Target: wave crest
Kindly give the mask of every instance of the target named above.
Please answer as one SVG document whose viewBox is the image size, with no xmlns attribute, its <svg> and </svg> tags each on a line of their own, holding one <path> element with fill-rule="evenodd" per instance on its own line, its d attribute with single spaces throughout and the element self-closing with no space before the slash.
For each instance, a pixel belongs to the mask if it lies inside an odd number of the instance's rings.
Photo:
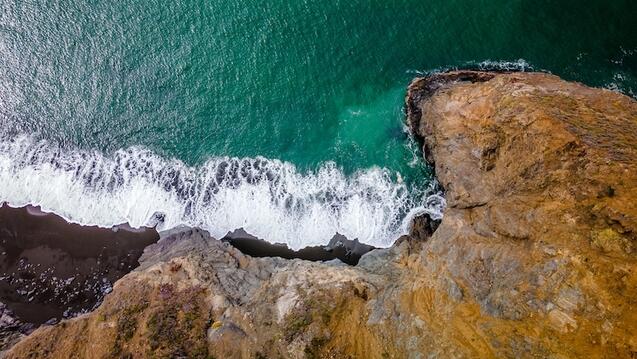
<svg viewBox="0 0 637 359">
<path fill-rule="evenodd" d="M 445 201 L 431 189 L 409 191 L 406 185 L 392 180 L 387 169 L 372 168 L 347 176 L 333 163 L 325 163 L 317 171 L 301 173 L 290 163 L 261 157 L 251 158 L 216 157 L 197 167 L 190 167 L 177 160 L 167 160 L 148 150 L 136 147 L 120 150 L 109 157 L 95 151 L 69 151 L 47 141 L 35 141 L 27 136 L 20 136 L 12 140 L 0 140 L 0 199 L 17 206 L 33 204 L 63 216 L 70 221 L 87 225 L 110 226 L 125 222 L 135 226 L 147 225 L 160 212 L 164 218 L 158 229 L 165 230 L 182 224 L 204 228 L 219 239 L 229 231 L 242 227 L 248 232 L 272 242 L 282 242 L 294 249 L 312 245 L 324 245 L 336 232 L 375 246 L 386 247 L 407 231 L 410 219 L 415 215 L 426 212 L 439 219 Z"/>
</svg>

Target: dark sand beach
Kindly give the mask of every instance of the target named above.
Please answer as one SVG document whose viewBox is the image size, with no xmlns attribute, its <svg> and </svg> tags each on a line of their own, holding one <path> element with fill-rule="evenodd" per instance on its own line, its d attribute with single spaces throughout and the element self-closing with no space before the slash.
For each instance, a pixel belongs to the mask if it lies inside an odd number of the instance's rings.
<svg viewBox="0 0 637 359">
<path fill-rule="evenodd" d="M 111 228 L 102 228 L 69 223 L 57 215 L 43 212 L 37 207 L 32 206 L 13 208 L 3 204 L 0 208 L 0 299 L 21 321 L 38 325 L 50 321 L 56 321 L 91 309 L 96 306 L 111 289 L 114 282 L 138 266 L 138 260 L 145 247 L 159 240 L 159 234 L 152 228 L 133 229 L 127 225 L 121 225 Z"/>
</svg>

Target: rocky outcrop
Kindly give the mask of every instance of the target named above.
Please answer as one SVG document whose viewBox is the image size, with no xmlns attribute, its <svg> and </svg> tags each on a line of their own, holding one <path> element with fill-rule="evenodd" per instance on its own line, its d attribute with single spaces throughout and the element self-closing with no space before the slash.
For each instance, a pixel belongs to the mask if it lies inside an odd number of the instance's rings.
<svg viewBox="0 0 637 359">
<path fill-rule="evenodd" d="M 437 178 L 446 191 L 448 207 L 441 225 L 420 255 L 426 272 L 458 284 L 460 303 L 445 308 L 465 311 L 446 316 L 462 344 L 457 345 L 475 353 L 517 357 L 533 354 L 540 356 L 561 355 L 569 357 L 631 357 L 637 354 L 637 300 L 637 247 L 637 103 L 628 97 L 606 90 L 593 89 L 546 74 L 453 72 L 415 80 L 410 86 L 408 95 L 409 125 L 424 142 L 424 151 L 434 164 Z M 415 295 L 412 302 L 421 303 L 424 297 Z M 430 289 L 438 286 L 425 284 Z"/>
<path fill-rule="evenodd" d="M 181 228 L 164 234 L 158 243 L 147 248 L 142 257 L 140 267 L 115 284 L 113 291 L 96 311 L 55 326 L 41 328 L 30 337 L 16 346 L 8 357 L 36 356 L 66 358 L 70 355 L 78 358 L 135 357 L 195 358 L 266 357 L 303 357 L 328 352 L 340 357 L 339 348 L 326 346 L 336 331 L 330 331 L 331 326 L 343 328 L 352 324 L 347 320 L 352 317 L 358 320 L 374 282 L 383 283 L 381 278 L 342 264 L 325 264 L 299 260 L 287 260 L 279 258 L 253 258 L 245 255 L 229 244 L 210 237 L 208 233 L 199 229 Z"/>
<path fill-rule="evenodd" d="M 400 239 L 394 247 L 365 253 L 356 267 L 276 258 L 253 258 L 197 229 L 182 229 L 164 234 L 159 242 L 146 249 L 139 268 L 119 280 L 99 308 L 90 314 L 39 329 L 16 345 L 7 357 L 134 357 L 300 358 L 541 357 L 606 357 L 629 358 L 637 356 L 637 241 L 637 102 L 623 95 L 563 81 L 553 75 L 530 73 L 453 72 L 417 79 L 410 85 L 407 101 L 409 126 L 420 139 L 444 189 L 448 206 L 439 227 L 424 219 L 416 221 L 412 235 Z"/>
</svg>

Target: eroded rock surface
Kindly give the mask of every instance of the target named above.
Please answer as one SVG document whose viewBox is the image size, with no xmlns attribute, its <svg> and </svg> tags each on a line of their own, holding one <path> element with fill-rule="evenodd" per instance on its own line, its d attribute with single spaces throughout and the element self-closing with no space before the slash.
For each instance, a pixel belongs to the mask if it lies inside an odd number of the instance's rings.
<svg viewBox="0 0 637 359">
<path fill-rule="evenodd" d="M 637 207 L 637 102 L 623 95 L 563 81 L 550 74 L 454 72 L 414 80 L 407 96 L 408 122 L 415 133 L 424 140 L 426 157 L 434 163 L 437 176 L 445 190 L 448 207 L 438 229 L 421 220 L 413 234 L 399 240 L 393 248 L 373 251 L 363 256 L 356 267 L 273 258 L 252 258 L 198 230 L 182 229 L 167 233 L 141 257 L 141 267 L 119 280 L 101 306 L 90 314 L 37 330 L 14 347 L 7 357 L 94 358 L 121 357 L 311 358 L 538 357 L 605 357 L 628 358 L 637 356 Z"/>
<path fill-rule="evenodd" d="M 633 99 L 611 91 L 590 88 L 545 74 L 455 72 L 416 80 L 410 85 L 408 97 L 409 125 L 424 141 L 425 152 L 435 165 L 436 176 L 445 189 L 448 206 L 444 220 L 421 255 L 424 266 L 434 276 L 443 276 L 457 284 L 464 296 L 458 305 L 446 307 L 463 311 L 447 316 L 460 346 L 472 350 L 474 354 L 515 356 L 563 354 L 568 357 L 631 357 L 637 354 L 637 265 L 637 204 L 637 104 Z M 419 303 L 423 300 L 417 295 L 412 302 Z"/>
<path fill-rule="evenodd" d="M 275 258 L 253 258 L 245 255 L 229 244 L 212 238 L 207 232 L 183 227 L 164 234 L 158 243 L 147 248 L 140 260 L 140 267 L 115 284 L 113 291 L 99 308 L 90 314 L 52 326 L 41 328 L 14 348 L 8 357 L 36 356 L 65 358 L 152 357 L 224 358 L 239 357 L 301 357 L 326 352 L 339 356 L 338 349 L 325 348 L 329 339 L 333 339 L 332 325 L 351 325 L 343 322 L 350 314 L 350 308 L 363 307 L 374 281 L 381 279 L 345 265 L 332 265 L 306 261 Z"/>
</svg>

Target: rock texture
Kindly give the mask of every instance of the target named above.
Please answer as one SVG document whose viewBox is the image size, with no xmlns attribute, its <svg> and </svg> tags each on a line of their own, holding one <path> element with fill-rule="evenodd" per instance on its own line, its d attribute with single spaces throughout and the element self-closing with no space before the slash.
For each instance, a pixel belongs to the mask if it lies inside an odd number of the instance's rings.
<svg viewBox="0 0 637 359">
<path fill-rule="evenodd" d="M 341 357 L 340 348 L 327 347 L 328 339 L 333 339 L 330 326 L 349 326 L 348 317 L 362 310 L 369 290 L 376 277 L 360 271 L 341 263 L 332 265 L 299 260 L 248 257 L 229 244 L 210 237 L 208 233 L 199 229 L 181 228 L 164 234 L 157 244 L 149 246 L 140 260 L 141 266 L 118 282 L 99 308 L 90 314 L 52 326 L 40 328 L 26 340 L 14 347 L 8 357 L 88 358 L 137 357 L 185 358 L 280 357 L 302 357 L 328 353 Z"/>
<path fill-rule="evenodd" d="M 628 97 L 606 90 L 593 89 L 546 74 L 499 74 L 476 72 L 454 72 L 415 80 L 410 86 L 407 103 L 409 125 L 424 141 L 424 151 L 435 166 L 437 178 L 445 189 L 448 206 L 442 223 L 421 255 L 424 266 L 431 276 L 445 277 L 459 286 L 460 304 L 445 309 L 466 310 L 446 317 L 466 353 L 515 357 L 530 355 L 580 357 L 634 357 L 637 353 L 637 195 L 637 103 Z M 417 295 L 413 303 L 422 302 Z"/>
<path fill-rule="evenodd" d="M 410 85 L 407 98 L 408 124 L 423 141 L 426 157 L 434 163 L 437 176 L 445 190 L 448 207 L 439 227 L 423 219 L 416 221 L 412 235 L 400 239 L 393 248 L 367 252 L 356 267 L 273 258 L 252 258 L 196 229 L 182 229 L 164 234 L 158 243 L 147 248 L 139 268 L 118 281 L 101 306 L 90 314 L 41 328 L 14 346 L 6 357 L 89 358 L 128 357 L 302 358 L 547 357 L 634 358 L 637 354 L 637 205 L 637 102 L 625 96 L 564 81 L 548 74 L 516 73 L 453 72 L 417 79 Z"/>
<path fill-rule="evenodd" d="M 8 307 L 4 303 L 0 302 L 0 358 L 2 358 L 6 350 L 12 346 L 35 328 L 32 324 L 22 323 Z"/>
</svg>

